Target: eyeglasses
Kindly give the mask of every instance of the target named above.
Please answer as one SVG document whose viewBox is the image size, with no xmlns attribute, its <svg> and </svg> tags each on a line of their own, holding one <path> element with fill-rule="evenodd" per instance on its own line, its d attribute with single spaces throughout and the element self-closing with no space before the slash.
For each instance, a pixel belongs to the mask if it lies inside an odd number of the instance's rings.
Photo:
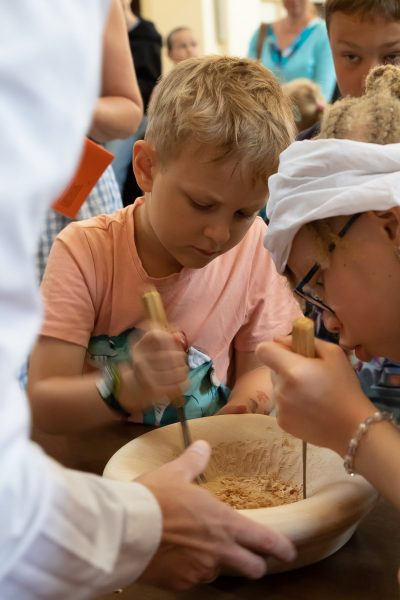
<svg viewBox="0 0 400 600">
<path fill-rule="evenodd" d="M 294 289 L 294 293 L 321 311 L 326 311 L 334 315 L 334 311 L 317 296 L 303 289 L 314 276 L 321 266 L 317 261 L 307 273 L 305 276 Z M 338 233 L 337 235 L 339 238 L 343 238 L 355 221 L 360 217 L 362 213 L 353 214 Z M 336 243 L 332 241 L 328 247 L 328 252 L 331 253 L 336 249 Z"/>
</svg>

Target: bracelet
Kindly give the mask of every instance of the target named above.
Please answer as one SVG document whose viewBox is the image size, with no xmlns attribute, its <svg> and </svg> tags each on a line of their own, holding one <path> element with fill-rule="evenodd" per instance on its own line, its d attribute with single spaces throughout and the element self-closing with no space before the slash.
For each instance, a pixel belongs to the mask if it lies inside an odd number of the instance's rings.
<svg viewBox="0 0 400 600">
<path fill-rule="evenodd" d="M 349 443 L 346 455 L 344 459 L 344 467 L 347 473 L 352 476 L 356 474 L 354 470 L 354 458 L 362 438 L 367 432 L 372 425 L 384 421 L 388 421 L 397 427 L 396 421 L 393 415 L 387 412 L 383 412 L 377 411 L 360 423 L 354 435 L 351 439 Z"/>
<path fill-rule="evenodd" d="M 120 390 L 121 376 L 118 367 L 114 364 L 109 362 L 102 368 L 102 376 L 96 383 L 97 390 L 100 396 L 107 406 L 112 410 L 125 418 L 132 416 L 120 403 L 118 399 Z"/>
</svg>

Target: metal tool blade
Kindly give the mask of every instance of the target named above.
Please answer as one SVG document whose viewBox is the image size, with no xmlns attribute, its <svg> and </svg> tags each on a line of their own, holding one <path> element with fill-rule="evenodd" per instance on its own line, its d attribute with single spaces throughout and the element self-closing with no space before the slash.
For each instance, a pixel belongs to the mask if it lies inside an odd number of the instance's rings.
<svg viewBox="0 0 400 600">
<path fill-rule="evenodd" d="M 307 475 L 306 470 L 307 472 L 307 442 L 303 441 L 302 442 L 302 467 L 303 489 L 303 499 L 306 499 L 307 495 L 306 489 Z"/>
<path fill-rule="evenodd" d="M 176 409 L 181 426 L 182 433 L 184 445 L 185 449 L 186 448 L 192 443 L 190 433 L 185 415 L 184 408 L 183 406 L 179 406 L 181 407 L 176 407 Z"/>
<path fill-rule="evenodd" d="M 185 414 L 184 407 L 179 405 L 176 409 L 180 423 L 183 437 L 184 447 L 187 448 L 192 442 L 190 433 L 189 428 Z M 206 483 L 206 478 L 202 473 L 196 478 L 197 484 Z"/>
</svg>

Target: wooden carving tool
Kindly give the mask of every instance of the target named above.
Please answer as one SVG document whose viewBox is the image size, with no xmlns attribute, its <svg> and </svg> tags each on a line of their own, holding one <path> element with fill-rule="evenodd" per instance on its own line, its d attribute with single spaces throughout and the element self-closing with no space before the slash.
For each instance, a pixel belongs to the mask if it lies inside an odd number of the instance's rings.
<svg viewBox="0 0 400 600">
<path fill-rule="evenodd" d="M 154 324 L 168 331 L 170 330 L 169 324 L 167 318 L 160 294 L 155 288 L 151 288 L 143 294 L 143 300 L 148 319 Z M 168 399 L 176 409 L 181 426 L 184 446 L 186 449 L 192 442 L 184 408 L 185 401 L 183 395 Z M 204 475 L 200 474 L 198 478 L 202 483 L 206 482 Z"/>
<path fill-rule="evenodd" d="M 296 353 L 300 354 L 306 357 L 313 358 L 315 357 L 314 337 L 314 322 L 310 319 L 306 317 L 300 317 L 293 323 L 292 340 L 292 350 Z M 304 440 L 302 443 L 302 458 L 303 480 L 303 499 L 307 497 L 306 491 L 307 459 L 307 444 Z"/>
</svg>

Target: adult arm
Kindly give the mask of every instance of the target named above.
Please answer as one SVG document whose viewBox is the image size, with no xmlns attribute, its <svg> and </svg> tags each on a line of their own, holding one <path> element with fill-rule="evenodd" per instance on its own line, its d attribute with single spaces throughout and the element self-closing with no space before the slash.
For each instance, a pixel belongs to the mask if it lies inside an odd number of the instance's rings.
<svg viewBox="0 0 400 600">
<path fill-rule="evenodd" d="M 0 402 L 0 499 L 1 525 L 0 548 L 0 586 L 2 600 L 68 599 L 88 597 L 138 576 L 154 553 L 160 539 L 161 521 L 160 509 L 153 495 L 143 486 L 112 485 L 101 479 L 64 470 L 51 461 L 29 440 L 30 418 L 27 402 L 17 382 L 16 373 L 28 354 L 40 321 L 40 307 L 32 257 L 48 205 L 62 190 L 75 169 L 83 139 L 97 94 L 100 70 L 100 41 L 109 2 L 98 0 L 75 1 L 58 0 L 49 4 L 46 0 L 22 1 L 4 5 L 0 22 L 0 55 L 7 58 L 0 63 L 1 82 L 0 111 L 4 120 L 0 146 L 0 220 L 2 225 L 0 239 L 0 379 L 2 383 Z M 140 530 L 143 517 L 150 529 L 142 536 Z"/>
<path fill-rule="evenodd" d="M 290 433 L 309 442 L 330 448 L 344 457 L 350 441 L 361 422 L 377 410 L 373 403 L 363 394 L 360 384 L 344 352 L 338 346 L 316 339 L 317 358 L 309 359 L 296 355 L 290 350 L 291 338 L 283 338 L 276 342 L 266 342 L 260 345 L 257 351 L 258 358 L 273 370 L 274 396 L 279 424 Z M 354 466 L 355 470 L 366 478 L 390 501 L 400 510 L 400 463 L 398 459 L 400 452 L 400 435 L 393 425 L 386 422 L 380 422 L 372 425 L 367 433 L 361 439 L 355 455 Z"/>
<path fill-rule="evenodd" d="M 102 86 L 101 93 L 96 103 L 93 119 L 88 135 L 96 141 L 105 142 L 110 140 L 127 138 L 135 132 L 139 125 L 143 115 L 143 103 L 138 85 L 130 49 L 128 35 L 124 16 L 120 0 L 112 0 L 110 11 L 104 34 L 103 47 Z"/>
</svg>

